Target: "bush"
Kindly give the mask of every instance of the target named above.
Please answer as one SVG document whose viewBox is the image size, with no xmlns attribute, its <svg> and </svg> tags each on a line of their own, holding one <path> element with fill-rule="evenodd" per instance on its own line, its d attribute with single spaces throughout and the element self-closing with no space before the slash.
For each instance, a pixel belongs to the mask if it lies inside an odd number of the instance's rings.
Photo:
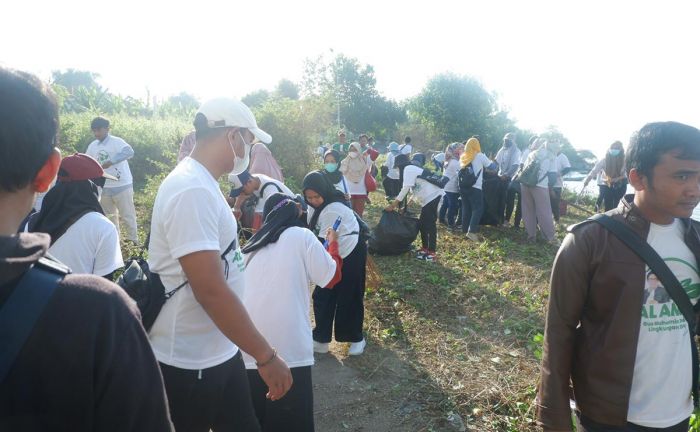
<svg viewBox="0 0 700 432">
<path fill-rule="evenodd" d="M 259 127 L 267 132 L 272 136 L 273 140 L 269 147 L 271 151 L 283 170 L 286 184 L 293 189 L 298 190 L 304 177 L 309 171 L 320 168 L 320 162 L 315 153 L 317 145 L 317 138 L 332 120 L 328 117 L 328 113 L 311 101 L 301 101 L 284 98 L 274 98 L 268 100 L 254 110 Z"/>
</svg>

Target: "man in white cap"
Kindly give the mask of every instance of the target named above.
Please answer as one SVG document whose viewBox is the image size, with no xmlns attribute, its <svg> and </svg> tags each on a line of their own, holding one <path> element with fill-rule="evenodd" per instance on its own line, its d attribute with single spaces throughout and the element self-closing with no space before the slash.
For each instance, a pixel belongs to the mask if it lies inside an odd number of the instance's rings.
<svg viewBox="0 0 700 432">
<path fill-rule="evenodd" d="M 238 346 L 256 359 L 260 375 L 269 388 L 268 397 L 273 401 L 280 399 L 292 385 L 291 374 L 286 364 L 255 328 L 240 300 L 244 293 L 244 261 L 238 242 L 236 221 L 216 180 L 228 173 L 236 175 L 246 170 L 249 162 L 251 142 L 256 138 L 265 143 L 271 142 L 271 136 L 259 129 L 252 113 L 246 105 L 233 99 L 219 98 L 204 103 L 195 116 L 196 144 L 190 156 L 184 158 L 161 184 L 154 202 L 149 253 L 150 270 L 159 275 L 166 292 L 177 291 L 164 305 L 149 334 L 153 350 L 161 366 L 171 413 L 176 430 L 232 430 L 259 431 L 254 412 L 245 369 Z"/>
</svg>

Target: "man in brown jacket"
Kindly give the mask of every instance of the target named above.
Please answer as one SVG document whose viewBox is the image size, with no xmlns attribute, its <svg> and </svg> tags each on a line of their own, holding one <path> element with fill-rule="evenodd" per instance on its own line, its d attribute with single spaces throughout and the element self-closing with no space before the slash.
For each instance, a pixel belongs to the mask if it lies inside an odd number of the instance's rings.
<svg viewBox="0 0 700 432">
<path fill-rule="evenodd" d="M 571 398 L 576 402 L 576 424 L 578 432 L 647 431 L 687 431 L 689 418 L 693 409 L 692 391 L 696 389 L 688 324 L 670 297 L 662 295 L 657 278 L 637 255 L 611 233 L 597 223 L 586 222 L 573 227 L 565 239 L 554 262 L 545 334 L 543 361 L 537 401 L 539 424 L 547 431 L 572 431 Z M 676 122 L 648 123 L 633 137 L 627 154 L 626 169 L 635 194 L 627 197 L 608 215 L 628 225 L 661 256 L 684 288 L 693 304 L 700 296 L 700 277 L 698 270 L 700 255 L 700 224 L 689 219 L 700 200 L 700 130 Z"/>
</svg>

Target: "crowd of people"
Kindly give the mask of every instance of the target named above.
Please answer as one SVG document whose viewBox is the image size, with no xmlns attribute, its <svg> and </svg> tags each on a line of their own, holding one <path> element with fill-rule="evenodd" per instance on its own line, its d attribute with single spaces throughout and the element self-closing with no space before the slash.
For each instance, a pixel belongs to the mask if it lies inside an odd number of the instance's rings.
<svg viewBox="0 0 700 432">
<path fill-rule="evenodd" d="M 382 169 L 375 168 L 379 153 L 366 133 L 349 144 L 342 129 L 335 145 L 319 148 L 320 166 L 304 176 L 300 195 L 293 192 L 267 145 L 273 138 L 258 127 L 254 114 L 242 102 L 224 97 L 204 102 L 193 119 L 194 131 L 183 138 L 177 164 L 159 186 L 152 210 L 148 249 L 149 289 L 161 293 L 161 307 L 152 323 L 141 322 L 140 307 L 112 279 L 124 265 L 119 238 L 138 244 L 129 159 L 135 154 L 129 143 L 110 134 L 110 120 L 97 116 L 90 125 L 95 138 L 86 151 L 62 158 L 56 147 L 59 123 L 57 105 L 49 88 L 32 75 L 0 67 L 0 228 L 0 339 L 0 430 L 314 431 L 312 367 L 315 353 L 328 353 L 331 340 L 348 344 L 348 355 L 362 355 L 367 345 L 363 332 L 368 228 L 362 217 L 380 172 L 389 211 L 407 211 L 409 195 L 419 204 L 420 260 L 437 260 L 438 222 L 463 233 L 468 241 L 479 242 L 486 209 L 493 225 L 508 226 L 515 211 L 514 228 L 524 223 L 528 241 L 535 242 L 539 231 L 546 242 L 559 246 L 555 233 L 564 176 L 571 167 L 557 142 L 533 136 L 521 151 L 513 133 L 506 134 L 495 158 L 484 155 L 478 135 L 429 157 L 412 149 L 411 138 L 389 143 Z M 670 326 L 660 321 L 686 310 L 666 275 L 613 237 L 591 220 L 572 228 L 554 262 L 540 386 L 538 394 L 539 421 L 546 430 L 570 430 L 569 379 L 573 382 L 580 431 L 685 430 L 697 389 L 697 350 L 685 342 L 696 321 Z M 687 304 L 698 302 L 700 237 L 688 218 L 700 200 L 700 130 L 672 122 L 646 125 L 633 139 L 626 155 L 622 143 L 614 142 L 583 183 L 598 178 L 602 205 L 610 216 L 638 231 L 665 260 L 689 264 L 672 268 L 672 276 L 684 281 Z M 222 193 L 218 179 L 227 177 L 232 186 L 227 196 Z M 637 194 L 624 198 L 628 177 Z M 679 303 L 675 313 L 670 305 L 665 316 L 661 305 Z"/>
</svg>

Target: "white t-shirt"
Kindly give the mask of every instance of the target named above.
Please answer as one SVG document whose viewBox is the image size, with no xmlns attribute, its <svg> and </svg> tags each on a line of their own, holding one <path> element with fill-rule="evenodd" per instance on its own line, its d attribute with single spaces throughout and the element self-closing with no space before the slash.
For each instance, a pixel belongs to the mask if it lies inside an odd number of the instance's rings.
<svg viewBox="0 0 700 432">
<path fill-rule="evenodd" d="M 166 178 L 159 188 L 153 207 L 148 265 L 152 271 L 159 274 L 167 292 L 172 290 L 185 281 L 185 275 L 178 259 L 189 254 L 200 251 L 216 251 L 219 255 L 233 245 L 222 261 L 222 265 L 229 288 L 240 298 L 244 298 L 243 256 L 238 245 L 236 221 L 216 181 L 205 167 L 191 157 L 185 157 Z M 165 303 L 149 334 L 152 347 L 156 357 L 160 362 L 183 369 L 204 369 L 218 365 L 232 358 L 238 351 L 237 346 L 220 331 L 196 299 L 188 283 Z"/>
<path fill-rule="evenodd" d="M 116 156 L 126 148 L 132 148 L 121 138 L 110 135 L 107 135 L 104 141 L 100 142 L 95 139 L 88 147 L 85 153 L 95 159 L 101 164 L 107 161 L 111 161 Z M 113 188 L 131 185 L 133 182 L 132 175 L 129 166 L 128 161 L 124 160 L 104 170 L 107 173 L 115 177 L 119 180 L 106 180 L 104 188 Z"/>
<path fill-rule="evenodd" d="M 458 175 L 460 168 L 460 164 L 458 159 L 454 158 L 447 163 L 447 165 L 444 170 L 444 175 L 450 179 L 448 183 L 445 185 L 444 190 L 445 192 L 458 193 L 459 191 L 459 182 Z"/>
<path fill-rule="evenodd" d="M 388 169 L 387 178 L 396 180 L 400 179 L 400 173 L 398 168 L 394 166 L 395 157 L 396 157 L 392 151 L 388 152 L 386 160 L 384 164 Z"/>
<path fill-rule="evenodd" d="M 69 227 L 62 236 L 58 238 L 48 251 L 53 256 L 66 265 L 75 273 L 84 273 L 105 276 L 124 266 L 119 241 L 119 237 L 115 226 L 110 220 L 101 214 L 93 211 L 84 215 Z"/>
<path fill-rule="evenodd" d="M 478 174 L 476 182 L 473 187 L 477 189 L 482 189 L 483 181 L 484 170 L 488 167 L 492 165 L 493 163 L 487 156 L 480 152 L 475 155 L 475 159 L 471 162 L 474 172 Z"/>
<path fill-rule="evenodd" d="M 317 232 L 318 237 L 325 239 L 327 229 L 332 227 L 339 216 L 341 219 L 341 223 L 337 231 L 339 239 L 338 241 L 339 247 L 339 251 L 341 258 L 346 258 L 356 247 L 359 240 L 359 225 L 352 209 L 341 203 L 337 202 L 333 202 L 324 208 L 318 219 L 317 227 L 309 227 L 312 231 Z M 312 207 L 308 207 L 307 214 L 307 223 L 310 223 L 315 211 Z"/>
<path fill-rule="evenodd" d="M 255 174 L 252 176 L 258 177 L 261 183 L 259 190 L 255 190 L 254 193 L 259 199 L 259 200 L 254 211 L 261 213 L 263 212 L 265 203 L 270 196 L 276 193 L 282 193 L 294 198 L 296 195 L 282 182 L 263 174 Z M 266 187 L 262 196 L 260 194 L 260 190 L 266 183 L 273 183 Z"/>
<path fill-rule="evenodd" d="M 329 254 L 310 230 L 298 227 L 291 227 L 284 231 L 277 242 L 269 244 L 263 248 L 246 256 L 247 267 L 245 271 L 246 291 L 244 303 L 255 326 L 270 344 L 275 347 L 289 367 L 299 367 L 314 365 L 312 334 L 309 312 L 310 308 L 310 286 L 317 285 L 323 287 L 329 283 L 335 273 L 336 265 Z M 243 357 L 247 369 L 256 369 L 255 359 L 244 352 Z"/>
<path fill-rule="evenodd" d="M 399 150 L 401 154 L 410 155 L 412 151 L 412 145 L 410 144 L 404 144 L 399 147 Z"/>
<path fill-rule="evenodd" d="M 527 159 L 531 151 L 528 146 L 526 148 L 522 150 L 520 160 L 521 165 L 524 165 L 527 161 Z"/>
<path fill-rule="evenodd" d="M 345 175 L 344 178 L 348 191 L 349 195 L 368 195 L 367 188 L 366 189 L 364 177 L 357 183 L 350 181 Z M 368 169 L 373 164 L 368 154 L 367 156 L 364 156 L 367 162 Z"/>
<path fill-rule="evenodd" d="M 555 165 L 557 173 L 557 180 L 554 187 L 559 188 L 563 188 L 562 172 L 564 169 L 572 167 L 571 166 L 567 156 L 563 153 L 560 153 L 555 159 Z"/>
<path fill-rule="evenodd" d="M 692 371 L 691 350 L 688 324 L 664 288 L 647 267 L 646 271 L 644 301 L 642 308 L 642 316 L 627 418 L 629 422 L 652 428 L 665 428 L 676 424 L 689 417 L 693 410 L 691 391 Z M 691 301 L 694 305 L 700 296 L 700 277 L 695 257 L 684 242 L 682 222 L 677 219 L 671 224 L 666 226 L 651 224 L 647 241 L 663 259 L 691 297 Z"/>
<path fill-rule="evenodd" d="M 428 204 L 445 193 L 443 190 L 437 186 L 432 184 L 425 180 L 417 177 L 423 173 L 423 169 L 414 165 L 409 165 L 404 168 L 402 189 L 395 200 L 402 201 L 408 193 L 409 189 L 413 189 L 413 195 L 422 207 Z"/>
</svg>

